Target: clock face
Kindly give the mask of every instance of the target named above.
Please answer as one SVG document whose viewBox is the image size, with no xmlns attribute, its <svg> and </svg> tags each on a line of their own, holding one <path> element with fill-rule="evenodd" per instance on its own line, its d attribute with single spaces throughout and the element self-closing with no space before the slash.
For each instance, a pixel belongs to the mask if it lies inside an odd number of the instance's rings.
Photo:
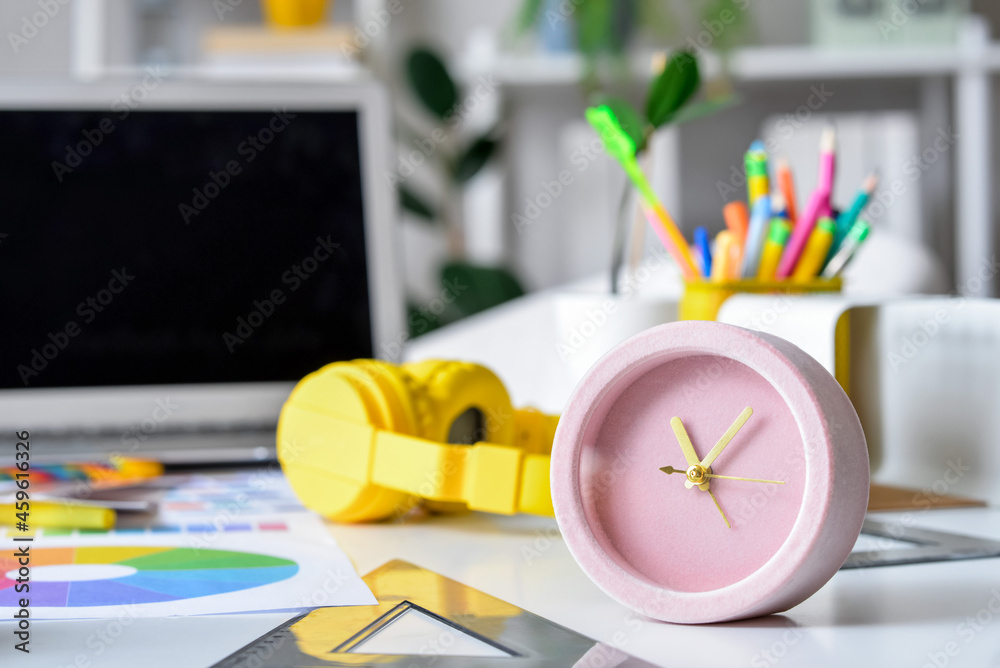
<svg viewBox="0 0 1000 668">
<path fill-rule="evenodd" d="M 592 421 L 593 443 L 581 457 L 580 478 L 585 512 L 605 550 L 616 554 L 634 573 L 673 591 L 698 592 L 721 588 L 744 579 L 762 567 L 786 541 L 800 509 L 804 488 L 803 443 L 796 420 L 776 389 L 757 373 L 737 360 L 712 355 L 693 355 L 662 362 L 627 383 L 625 390 L 606 406 L 606 415 Z M 677 417 L 699 460 L 703 460 L 749 405 L 752 412 L 712 464 L 710 474 L 755 479 L 706 478 L 701 485 L 692 485 L 685 474 L 691 468 L 670 421 Z M 680 472 L 671 474 L 661 469 L 668 467 Z M 698 480 L 698 468 L 690 474 Z"/>
<path fill-rule="evenodd" d="M 792 344 L 779 338 L 713 322 L 680 322 L 654 327 L 626 341 L 595 364 L 574 391 L 559 422 L 552 449 L 551 486 L 555 514 L 567 546 L 580 566 L 601 589 L 626 606 L 656 619 L 686 623 L 726 621 L 784 611 L 809 597 L 836 573 L 856 541 L 866 512 L 869 480 L 867 449 L 859 420 L 849 400 L 829 371 Z"/>
</svg>

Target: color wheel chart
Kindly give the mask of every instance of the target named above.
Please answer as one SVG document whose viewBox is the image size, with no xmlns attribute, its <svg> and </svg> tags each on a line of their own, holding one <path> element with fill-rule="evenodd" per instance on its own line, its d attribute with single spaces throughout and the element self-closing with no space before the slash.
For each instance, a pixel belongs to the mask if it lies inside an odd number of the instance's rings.
<svg viewBox="0 0 1000 668">
<path fill-rule="evenodd" d="M 111 546 L 31 548 L 30 592 L 26 594 L 15 592 L 18 562 L 9 552 L 0 556 L 0 607 L 17 605 L 17 599 L 28 596 L 33 606 L 60 607 L 106 606 L 169 602 L 240 591 L 286 580 L 299 572 L 299 564 L 288 559 L 249 552 L 164 546 L 122 546 Z"/>
</svg>

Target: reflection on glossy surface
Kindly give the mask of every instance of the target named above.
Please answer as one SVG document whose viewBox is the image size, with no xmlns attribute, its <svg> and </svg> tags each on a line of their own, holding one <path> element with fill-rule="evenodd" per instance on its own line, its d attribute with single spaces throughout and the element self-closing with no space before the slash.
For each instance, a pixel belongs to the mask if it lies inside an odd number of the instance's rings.
<svg viewBox="0 0 1000 668">
<path fill-rule="evenodd" d="M 473 668 L 480 666 L 555 667 L 601 665 L 639 668 L 652 665 L 482 592 L 407 562 L 396 560 L 381 566 L 364 577 L 380 604 L 374 606 L 320 608 L 290 621 L 218 664 L 214 668 L 234 668 L 252 665 L 262 668 L 322 666 L 458 666 Z M 427 648 L 423 654 L 366 654 L 359 651 L 374 635 L 414 609 L 456 631 L 444 630 L 426 641 Z M 508 656 L 448 656 L 433 647 L 447 647 L 456 641 L 458 632 L 502 651 Z"/>
</svg>

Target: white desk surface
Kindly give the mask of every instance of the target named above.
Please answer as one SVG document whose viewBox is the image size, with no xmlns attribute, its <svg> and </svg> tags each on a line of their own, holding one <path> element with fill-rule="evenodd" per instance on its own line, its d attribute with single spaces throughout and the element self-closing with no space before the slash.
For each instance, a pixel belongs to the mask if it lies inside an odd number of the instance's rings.
<svg viewBox="0 0 1000 668">
<path fill-rule="evenodd" d="M 402 558 L 465 583 L 598 640 L 614 645 L 616 636 L 622 650 L 660 665 L 707 666 L 752 666 L 873 667 L 934 665 L 934 655 L 949 666 L 1000 666 L 1000 558 L 840 571 L 818 594 L 784 614 L 740 622 L 701 626 L 670 625 L 639 617 L 603 594 L 576 565 L 556 530 L 555 520 L 525 516 L 501 517 L 473 514 L 455 517 L 437 517 L 414 524 L 337 526 L 330 529 L 363 574 L 392 558 Z M 925 511 L 919 514 L 915 525 L 1000 540 L 1000 508 Z M 881 513 L 872 517 L 892 522 L 899 514 Z"/>
<path fill-rule="evenodd" d="M 748 621 L 702 626 L 669 625 L 640 617 L 607 597 L 591 583 L 571 558 L 551 519 L 526 516 L 498 517 L 480 514 L 442 516 L 401 524 L 331 526 L 331 531 L 362 575 L 391 559 L 402 558 L 470 585 L 579 632 L 659 665 L 860 667 L 913 666 L 988 666 L 1000 665 L 1000 559 L 989 559 L 841 571 L 812 598 L 783 614 Z M 228 615 L 133 621 L 124 627 L 112 620 L 34 622 L 31 656 L 13 652 L 13 622 L 0 622 L 0 666 L 108 668 L 122 666 L 150 668 L 158 666 L 208 666 L 290 617 L 282 612 L 239 616 Z M 925 511 L 919 514 L 916 525 L 1000 539 L 1000 508 Z M 891 522 L 897 515 L 885 513 L 875 516 Z"/>
<path fill-rule="evenodd" d="M 362 575 L 391 559 L 402 558 L 482 590 L 577 631 L 659 665 L 860 667 L 913 666 L 1000 666 L 1000 559 L 989 559 L 841 571 L 813 597 L 784 614 L 740 622 L 701 626 L 670 625 L 641 618 L 607 597 L 591 583 L 571 558 L 551 519 L 526 516 L 509 517 L 469 514 L 460 516 L 442 516 L 400 524 L 330 526 L 332 532 Z M 123 626 L 112 620 L 34 622 L 30 656 L 13 652 L 13 622 L 0 622 L 0 666 L 108 668 L 208 666 L 288 618 L 288 613 L 228 615 L 135 621 Z M 916 525 L 1000 539 L 1000 508 L 925 511 L 919 514 Z M 884 512 L 875 517 L 890 521 L 899 515 Z"/>
</svg>

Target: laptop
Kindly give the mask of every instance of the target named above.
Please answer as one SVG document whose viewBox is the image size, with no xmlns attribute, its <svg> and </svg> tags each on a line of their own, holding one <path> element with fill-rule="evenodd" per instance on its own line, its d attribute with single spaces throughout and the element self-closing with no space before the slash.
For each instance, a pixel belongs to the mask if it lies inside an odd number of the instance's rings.
<svg viewBox="0 0 1000 668">
<path fill-rule="evenodd" d="M 152 72 L 142 79 L 84 84 L 0 83 L 0 125 L 6 141 L 0 156 L 0 306 L 5 324 L 0 347 L 0 434 L 30 431 L 33 461 L 84 461 L 116 454 L 175 462 L 229 462 L 274 457 L 274 428 L 282 404 L 297 379 L 333 361 L 374 357 L 395 359 L 405 338 L 403 302 L 397 272 L 395 227 L 396 195 L 387 179 L 392 147 L 387 96 L 377 83 L 368 80 L 263 82 L 179 81 Z"/>
</svg>

